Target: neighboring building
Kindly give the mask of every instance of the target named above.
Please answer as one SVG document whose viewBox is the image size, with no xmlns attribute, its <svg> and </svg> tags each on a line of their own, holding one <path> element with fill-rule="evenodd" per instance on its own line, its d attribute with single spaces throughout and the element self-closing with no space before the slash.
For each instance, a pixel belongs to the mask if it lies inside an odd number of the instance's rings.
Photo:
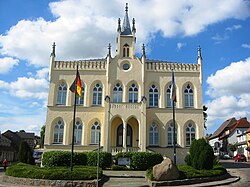
<svg viewBox="0 0 250 187">
<path fill-rule="evenodd" d="M 222 152 L 228 153 L 232 156 L 234 156 L 239 152 L 243 154 L 242 147 L 246 147 L 246 141 L 245 134 L 250 125 L 246 117 L 237 120 L 234 118 L 229 119 L 224 122 L 214 133 L 209 139 L 209 142 L 212 147 L 214 147 L 214 151 L 215 149 L 215 142 L 219 142 L 221 146 L 219 150 Z M 230 143 L 232 145 L 237 145 L 238 147 L 238 151 L 234 151 L 235 152 L 230 151 L 229 147 Z"/>
<path fill-rule="evenodd" d="M 6 159 L 9 161 L 13 161 L 14 159 L 14 154 L 15 150 L 11 147 L 11 140 L 10 140 L 1 134 L 1 131 L 0 134 L 0 162 L 2 163 L 3 160 Z"/>
<path fill-rule="evenodd" d="M 250 128 L 246 131 L 246 135 L 247 147 L 249 147 L 250 148 Z M 248 152 L 247 157 L 248 155 L 248 159 L 250 159 L 250 150 L 249 148 Z"/>
<path fill-rule="evenodd" d="M 109 45 L 107 57 L 102 59 L 83 60 L 71 61 L 55 61 L 55 43 L 53 47 L 50 59 L 50 83 L 48 101 L 48 108 L 46 121 L 45 140 L 45 151 L 56 150 L 70 150 L 72 138 L 74 94 L 68 90 L 75 78 L 76 70 L 77 65 L 78 65 L 82 83 L 83 97 L 77 100 L 77 108 L 75 128 L 75 151 L 88 151 L 97 149 L 99 138 L 98 134 L 101 133 L 101 141 L 102 150 L 115 154 L 122 151 L 156 151 L 173 158 L 173 136 L 172 103 L 170 99 L 171 79 L 171 70 L 173 69 L 175 73 L 175 80 L 177 96 L 176 111 L 176 133 L 178 149 L 177 150 L 177 163 L 183 163 L 183 158 L 186 154 L 193 140 L 204 137 L 204 128 L 202 94 L 202 62 L 201 49 L 198 47 L 198 53 L 197 64 L 193 64 L 170 62 L 158 60 L 150 60 L 146 58 L 145 45 L 142 46 L 142 55 L 139 59 L 135 53 L 136 34 L 135 21 L 133 18 L 132 30 L 130 26 L 127 6 L 122 27 L 119 18 L 117 33 L 117 47 L 115 56 L 111 57 L 111 46 Z"/>
<path fill-rule="evenodd" d="M 247 158 L 248 152 L 246 149 L 247 145 L 246 136 L 246 131 L 242 132 L 241 134 L 237 135 L 237 144 L 236 142 L 237 150 L 237 154 L 244 154 Z"/>
<path fill-rule="evenodd" d="M 34 133 L 20 132 L 13 132 L 9 130 L 8 130 L 2 134 L 5 137 L 11 141 L 11 148 L 13 149 L 14 153 L 14 160 L 17 160 L 18 150 L 19 152 L 19 147 L 22 141 L 26 141 L 29 145 L 32 150 L 34 149 Z"/>
</svg>

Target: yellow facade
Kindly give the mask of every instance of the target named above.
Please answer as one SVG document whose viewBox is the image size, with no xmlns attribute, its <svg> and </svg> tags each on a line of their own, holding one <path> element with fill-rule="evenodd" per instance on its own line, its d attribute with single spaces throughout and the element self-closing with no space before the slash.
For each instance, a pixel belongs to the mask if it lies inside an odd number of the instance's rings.
<svg viewBox="0 0 250 187">
<path fill-rule="evenodd" d="M 117 48 L 115 56 L 112 58 L 109 47 L 107 58 L 101 59 L 70 61 L 55 61 L 55 45 L 51 54 L 50 69 L 50 84 L 48 102 L 48 108 L 46 121 L 45 144 L 45 151 L 54 150 L 71 150 L 73 122 L 74 95 L 69 89 L 75 78 L 76 68 L 78 66 L 84 90 L 83 97 L 83 103 L 77 105 L 76 120 L 78 123 L 76 131 L 76 151 L 88 151 L 97 149 L 97 134 L 100 130 L 101 138 L 100 143 L 102 147 L 103 151 L 107 151 L 113 154 L 123 151 L 157 151 L 171 158 L 173 157 L 173 133 L 171 125 L 173 121 L 172 107 L 169 101 L 169 89 L 172 77 L 171 73 L 173 68 L 175 75 L 176 92 L 177 100 L 175 111 L 177 135 L 177 163 L 183 163 L 183 159 L 193 138 L 199 139 L 204 136 L 202 101 L 202 60 L 200 48 L 198 50 L 198 57 L 197 64 L 174 63 L 147 59 L 145 53 L 144 46 L 142 50 L 142 57 L 140 58 L 135 55 L 136 30 L 134 20 L 132 29 L 131 31 L 128 19 L 127 9 L 126 11 L 123 26 L 118 21 L 117 38 Z"/>
</svg>

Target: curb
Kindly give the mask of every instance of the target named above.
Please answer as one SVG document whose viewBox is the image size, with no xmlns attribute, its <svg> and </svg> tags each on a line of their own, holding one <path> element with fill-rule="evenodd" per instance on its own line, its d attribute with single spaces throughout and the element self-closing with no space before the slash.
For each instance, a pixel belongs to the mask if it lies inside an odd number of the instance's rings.
<svg viewBox="0 0 250 187">
<path fill-rule="evenodd" d="M 197 178 L 180 180 L 168 181 L 152 181 L 152 187 L 159 186 L 177 186 L 188 185 L 199 184 L 199 186 L 214 186 L 225 185 L 230 184 L 236 182 L 240 180 L 240 177 L 236 176 L 232 176 L 228 173 L 220 176 L 208 178 Z"/>
</svg>

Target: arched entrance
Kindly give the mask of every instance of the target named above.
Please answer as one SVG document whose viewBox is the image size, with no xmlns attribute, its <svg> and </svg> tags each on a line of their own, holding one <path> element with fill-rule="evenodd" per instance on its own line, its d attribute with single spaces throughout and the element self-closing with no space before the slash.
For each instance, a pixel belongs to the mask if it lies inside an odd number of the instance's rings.
<svg viewBox="0 0 250 187">
<path fill-rule="evenodd" d="M 119 147 L 122 147 L 123 145 L 123 124 L 120 124 L 117 129 L 117 141 L 116 139 L 117 145 L 115 146 Z M 126 136 L 127 136 L 126 139 L 126 146 L 128 147 L 132 147 L 132 137 L 133 135 L 132 128 L 128 123 L 127 125 L 127 129 L 126 133 L 127 131 Z"/>
</svg>

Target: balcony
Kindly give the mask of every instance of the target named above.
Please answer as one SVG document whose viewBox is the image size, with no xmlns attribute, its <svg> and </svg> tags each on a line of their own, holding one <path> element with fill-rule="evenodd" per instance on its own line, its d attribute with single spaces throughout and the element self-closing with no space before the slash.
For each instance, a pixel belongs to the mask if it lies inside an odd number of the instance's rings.
<svg viewBox="0 0 250 187">
<path fill-rule="evenodd" d="M 125 113 L 129 115 L 140 115 L 141 111 L 141 103 L 110 103 L 110 113 L 111 111 L 112 115 L 121 114 L 125 114 Z"/>
<path fill-rule="evenodd" d="M 120 152 L 139 152 L 140 149 L 137 147 L 126 147 L 128 148 L 120 147 L 111 147 L 111 151 L 112 155 L 115 155 Z"/>
</svg>

